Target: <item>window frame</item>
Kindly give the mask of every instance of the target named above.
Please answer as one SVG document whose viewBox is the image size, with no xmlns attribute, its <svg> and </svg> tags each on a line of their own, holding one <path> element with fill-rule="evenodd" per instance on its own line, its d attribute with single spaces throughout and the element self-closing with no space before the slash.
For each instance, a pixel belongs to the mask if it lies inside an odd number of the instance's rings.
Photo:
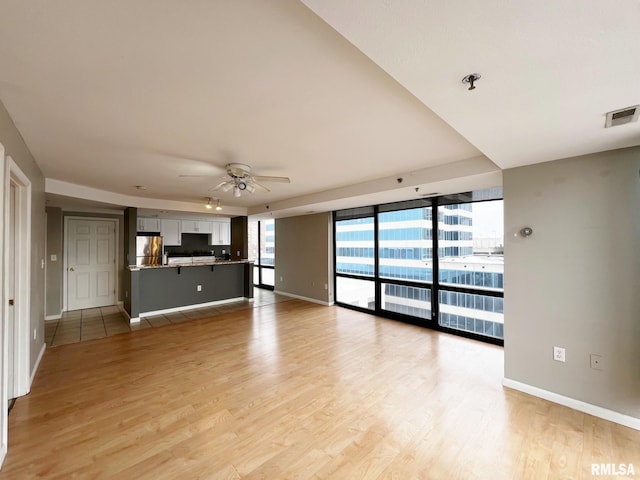
<svg viewBox="0 0 640 480">
<path fill-rule="evenodd" d="M 498 188 L 476 192 L 469 192 L 455 195 L 439 196 L 416 200 L 369 206 L 351 210 L 357 216 L 352 218 L 373 218 L 374 254 L 373 259 L 374 272 L 373 276 L 339 273 L 337 268 L 338 248 L 338 226 L 340 221 L 348 218 L 340 218 L 341 211 L 333 211 L 333 224 L 334 230 L 333 243 L 335 305 L 405 322 L 497 345 L 504 345 L 504 339 L 450 327 L 440 324 L 440 292 L 451 292 L 488 297 L 504 298 L 504 291 L 494 288 L 441 283 L 440 272 L 440 241 L 444 239 L 446 230 L 439 230 L 440 207 L 451 210 L 453 205 L 469 205 L 489 201 L 502 200 L 502 189 Z M 431 238 L 423 240 L 432 244 L 423 248 L 431 249 L 432 275 L 432 282 L 416 281 L 408 279 L 390 278 L 380 276 L 381 241 L 380 228 L 380 213 L 413 209 L 417 207 L 429 207 L 431 211 Z M 382 308 L 382 291 L 384 284 L 430 290 L 431 316 L 427 319 Z M 338 277 L 350 278 L 360 280 L 373 281 L 375 286 L 375 306 L 374 310 L 357 307 L 340 301 L 336 286 Z M 446 214 L 442 214 L 445 221 Z"/>
</svg>

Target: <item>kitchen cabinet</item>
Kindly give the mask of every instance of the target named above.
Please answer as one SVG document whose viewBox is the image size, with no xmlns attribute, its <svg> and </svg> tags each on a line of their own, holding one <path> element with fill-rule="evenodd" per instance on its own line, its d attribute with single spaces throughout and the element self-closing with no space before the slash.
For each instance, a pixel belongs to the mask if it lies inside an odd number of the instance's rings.
<svg viewBox="0 0 640 480">
<path fill-rule="evenodd" d="M 213 221 L 212 226 L 213 230 L 211 236 L 211 245 L 231 245 L 231 227 L 229 222 Z"/>
<path fill-rule="evenodd" d="M 182 233 L 193 233 L 212 234 L 213 230 L 212 222 L 208 221 L 188 220 L 182 220 L 181 223 Z"/>
<path fill-rule="evenodd" d="M 182 244 L 182 240 L 181 236 L 182 232 L 182 226 L 180 220 L 172 219 L 161 219 L 161 227 L 160 231 L 163 238 L 163 242 L 165 246 L 179 246 Z"/>
<path fill-rule="evenodd" d="M 137 220 L 137 232 L 160 232 L 160 220 L 156 218 L 149 218 L 139 217 Z"/>
</svg>

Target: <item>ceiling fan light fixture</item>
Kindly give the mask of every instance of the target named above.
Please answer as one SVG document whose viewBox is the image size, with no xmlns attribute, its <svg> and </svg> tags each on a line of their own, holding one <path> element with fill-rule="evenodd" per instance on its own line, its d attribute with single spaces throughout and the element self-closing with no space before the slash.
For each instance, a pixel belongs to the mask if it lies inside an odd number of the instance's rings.
<svg viewBox="0 0 640 480">
<path fill-rule="evenodd" d="M 253 193 L 255 191 L 255 187 L 253 185 L 249 184 L 245 184 L 245 188 L 248 192 Z"/>
<path fill-rule="evenodd" d="M 243 181 L 238 181 L 236 186 L 239 190 L 243 190 L 247 189 L 247 184 Z"/>
<path fill-rule="evenodd" d="M 217 211 L 221 211 L 222 209 L 221 203 L 219 198 L 217 201 L 217 203 L 215 208 Z"/>
<path fill-rule="evenodd" d="M 230 182 L 225 184 L 221 187 L 224 193 L 225 192 L 226 192 L 233 188 L 234 188 L 234 184 Z"/>
<path fill-rule="evenodd" d="M 239 187 L 237 186 L 235 186 L 233 190 L 233 193 L 234 197 L 240 197 L 241 195 L 241 191 Z"/>
</svg>

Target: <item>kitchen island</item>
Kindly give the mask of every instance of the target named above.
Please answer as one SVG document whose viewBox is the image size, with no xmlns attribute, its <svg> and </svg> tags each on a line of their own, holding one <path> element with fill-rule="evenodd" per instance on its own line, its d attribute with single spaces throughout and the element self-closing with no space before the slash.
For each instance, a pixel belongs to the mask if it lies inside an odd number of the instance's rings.
<svg viewBox="0 0 640 480">
<path fill-rule="evenodd" d="M 226 302 L 253 298 L 253 260 L 219 260 L 195 261 L 186 259 L 181 262 L 165 265 L 143 266 L 129 266 L 131 277 L 131 289 L 124 307 L 132 323 L 139 322 L 141 318 L 153 315 L 209 306 Z"/>
</svg>

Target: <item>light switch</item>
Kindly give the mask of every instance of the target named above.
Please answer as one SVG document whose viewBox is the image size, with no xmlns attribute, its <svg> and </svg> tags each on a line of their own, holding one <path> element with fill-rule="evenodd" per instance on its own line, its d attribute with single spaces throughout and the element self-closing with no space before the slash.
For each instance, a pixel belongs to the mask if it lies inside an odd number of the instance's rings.
<svg viewBox="0 0 640 480">
<path fill-rule="evenodd" d="M 57 260 L 57 256 L 56 254 L 52 254 L 50 257 L 51 262 L 56 262 Z"/>
</svg>

